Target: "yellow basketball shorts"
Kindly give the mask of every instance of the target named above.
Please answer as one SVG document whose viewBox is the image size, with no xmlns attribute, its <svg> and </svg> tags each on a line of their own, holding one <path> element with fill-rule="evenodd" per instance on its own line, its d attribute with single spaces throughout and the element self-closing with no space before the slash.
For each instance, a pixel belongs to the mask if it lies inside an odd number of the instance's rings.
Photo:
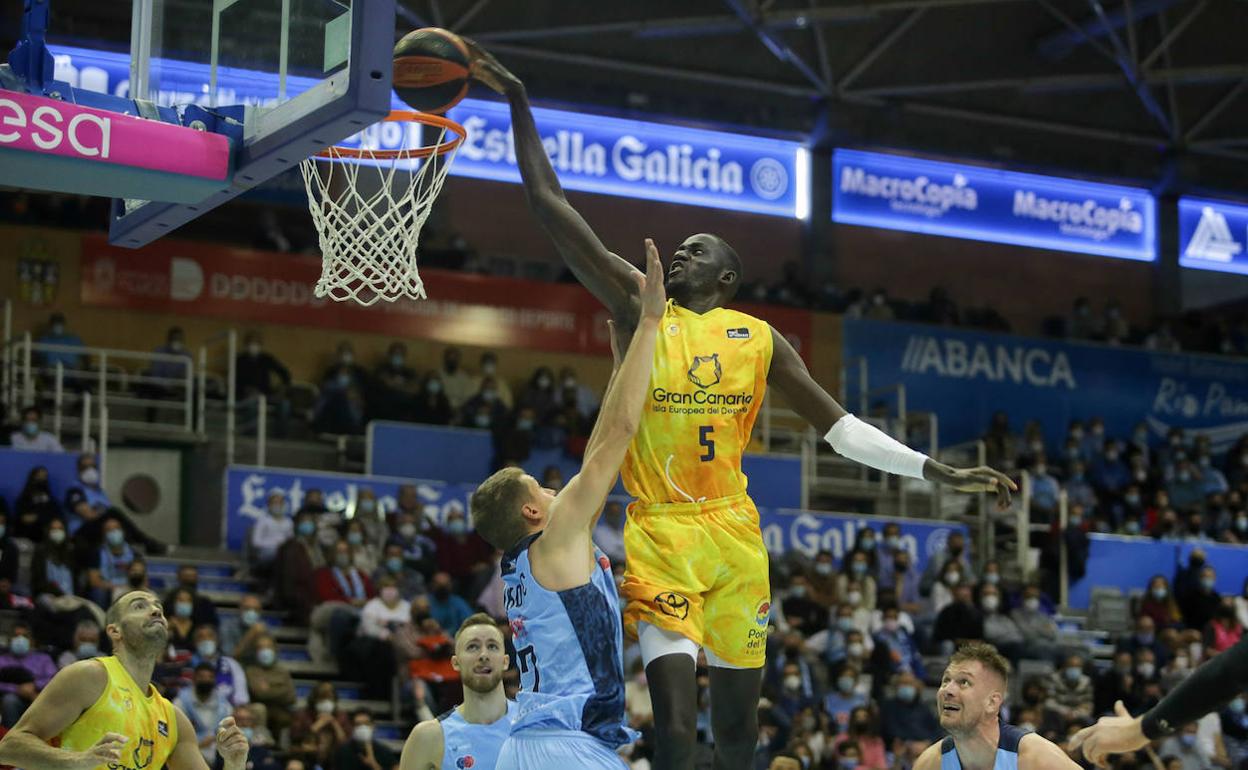
<svg viewBox="0 0 1248 770">
<path fill-rule="evenodd" d="M 627 561 L 621 592 L 626 600 L 624 622 L 626 631 L 635 638 L 641 620 L 679 634 L 705 647 L 731 665 L 747 668 L 763 667 L 770 605 L 769 560 L 762 539 L 757 509 L 746 494 L 695 503 L 651 504 L 631 503 L 623 536 Z"/>
</svg>

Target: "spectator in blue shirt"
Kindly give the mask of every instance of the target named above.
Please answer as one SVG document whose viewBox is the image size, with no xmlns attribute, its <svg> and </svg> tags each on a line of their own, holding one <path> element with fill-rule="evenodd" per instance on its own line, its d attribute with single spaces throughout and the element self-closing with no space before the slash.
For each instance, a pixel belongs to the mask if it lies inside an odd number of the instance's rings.
<svg viewBox="0 0 1248 770">
<path fill-rule="evenodd" d="M 878 692 L 895 675 L 901 673 L 910 673 L 921 678 L 926 678 L 926 672 L 918 646 L 913 637 L 900 623 L 898 607 L 893 606 L 883 608 L 881 629 L 874 635 L 875 647 L 871 661 Z"/>
<path fill-rule="evenodd" d="M 452 593 L 452 578 L 447 572 L 439 572 L 434 574 L 430 584 L 431 588 L 429 600 L 430 606 L 430 615 L 436 620 L 443 629 L 458 629 L 463 622 L 473 613 L 472 607 L 459 595 Z"/>
<path fill-rule="evenodd" d="M 47 330 L 35 342 L 42 344 L 81 348 L 85 347 L 82 339 L 77 335 L 67 330 L 65 316 L 58 311 L 50 317 Z M 80 353 L 72 351 L 43 351 L 36 354 L 36 361 L 39 366 L 54 369 L 58 362 L 67 370 L 82 370 L 85 365 L 85 357 Z"/>
<path fill-rule="evenodd" d="M 1121 457 L 1121 450 L 1116 441 L 1111 441 L 1106 443 L 1103 453 L 1094 458 L 1091 471 L 1091 482 L 1097 491 L 1108 498 L 1116 498 L 1131 481 L 1131 471 Z"/>
<path fill-rule="evenodd" d="M 1095 491 L 1087 479 L 1085 464 L 1081 461 L 1076 461 L 1071 466 L 1071 471 L 1065 485 L 1070 505 L 1079 504 L 1090 511 L 1095 509 L 1097 501 Z"/>
<path fill-rule="evenodd" d="M 919 753 L 943 733 L 933 709 L 922 700 L 923 681 L 909 673 L 901 673 L 895 679 L 895 697 L 885 700 L 881 709 L 883 737 L 889 750 L 895 754 L 914 753 L 915 748 Z M 906 746 L 906 744 L 920 744 L 916 746 Z"/>
<path fill-rule="evenodd" d="M 19 430 L 11 433 L 10 438 L 10 444 L 13 449 L 30 451 L 53 452 L 60 452 L 65 451 L 57 438 L 49 432 L 42 430 L 41 424 L 42 412 L 37 406 L 31 405 L 23 410 L 23 420 Z"/>
<path fill-rule="evenodd" d="M 1207 453 L 1203 453 L 1198 456 L 1197 461 L 1202 478 L 1204 495 L 1224 494 L 1229 491 L 1229 485 L 1226 476 L 1220 469 L 1213 465 L 1211 456 Z"/>
<path fill-rule="evenodd" d="M 1057 511 L 1060 492 L 1060 485 L 1057 479 L 1049 473 L 1048 464 L 1042 454 L 1032 467 L 1031 472 L 1032 498 L 1031 520 L 1035 523 L 1048 523 L 1055 520 Z"/>
<path fill-rule="evenodd" d="M 1176 464 L 1173 477 L 1166 486 L 1172 506 L 1180 511 L 1185 511 L 1195 507 L 1200 507 L 1204 501 L 1204 483 L 1202 477 L 1193 467 L 1190 461 L 1183 459 Z"/>
<path fill-rule="evenodd" d="M 110 606 L 112 602 L 112 595 L 115 590 L 125 590 L 128 585 L 130 564 L 135 560 L 135 553 L 125 539 L 125 535 L 118 520 L 110 518 L 105 520 L 103 527 L 104 543 L 99 549 L 97 559 L 87 572 L 88 597 L 99 606 Z"/>
<path fill-rule="evenodd" d="M 191 361 L 191 356 L 186 347 L 184 333 L 181 328 L 175 326 L 168 330 L 165 344 L 155 349 L 154 353 L 166 356 L 177 356 L 180 360 L 161 359 L 153 360 L 145 373 L 149 377 L 158 381 L 142 383 L 134 389 L 138 395 L 145 398 L 164 400 L 186 395 L 185 381 Z M 147 411 L 148 421 L 154 421 L 156 414 L 155 407 L 149 407 Z"/>
<path fill-rule="evenodd" d="M 856 690 L 857 680 L 860 672 L 852 666 L 845 666 L 840 669 L 835 684 L 835 689 L 824 697 L 824 709 L 843 732 L 849 723 L 850 715 L 854 708 L 867 705 L 868 701 L 865 695 Z"/>
</svg>

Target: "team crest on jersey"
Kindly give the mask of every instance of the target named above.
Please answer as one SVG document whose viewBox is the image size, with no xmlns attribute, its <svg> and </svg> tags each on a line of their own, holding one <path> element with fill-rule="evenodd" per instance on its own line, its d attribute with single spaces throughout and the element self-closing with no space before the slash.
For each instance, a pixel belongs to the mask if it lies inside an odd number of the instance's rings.
<svg viewBox="0 0 1248 770">
<path fill-rule="evenodd" d="M 688 371 L 688 379 L 693 383 L 703 389 L 716 385 L 721 381 L 722 373 L 722 368 L 718 358 L 718 354 L 713 354 L 709 356 L 695 356 L 692 365 Z"/>
<path fill-rule="evenodd" d="M 729 339 L 750 339 L 750 330 L 746 327 L 742 327 L 738 328 L 727 329 L 726 334 Z"/>
<path fill-rule="evenodd" d="M 134 750 L 133 755 L 134 763 L 133 770 L 142 770 L 150 765 L 153 759 L 154 747 L 154 742 L 140 736 L 139 743 Z"/>
<path fill-rule="evenodd" d="M 475 766 L 475 758 L 471 755 L 466 755 L 459 757 L 454 765 L 462 770 L 467 770 Z"/>
<path fill-rule="evenodd" d="M 663 614 L 682 620 L 687 618 L 689 610 L 689 600 L 684 596 L 674 592 L 667 592 L 656 595 L 654 599 L 654 603 Z"/>
</svg>

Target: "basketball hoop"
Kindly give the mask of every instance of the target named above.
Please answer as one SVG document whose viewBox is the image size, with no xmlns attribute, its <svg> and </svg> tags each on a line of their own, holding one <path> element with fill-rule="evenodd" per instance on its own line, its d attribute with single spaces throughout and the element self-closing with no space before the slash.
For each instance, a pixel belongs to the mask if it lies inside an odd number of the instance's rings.
<svg viewBox="0 0 1248 770">
<path fill-rule="evenodd" d="M 387 125 L 397 123 L 402 142 L 398 149 L 368 148 L 366 138 L 359 147 L 332 146 L 300 163 L 309 201 L 309 209 L 318 232 L 323 259 L 323 272 L 315 288 L 315 295 L 339 301 L 353 299 L 363 305 L 402 298 L 423 299 L 426 295 L 417 268 L 416 258 L 420 232 L 442 187 L 457 149 L 467 135 L 459 123 L 439 115 L 396 110 L 377 124 L 378 134 L 394 133 Z M 435 141 L 422 146 L 412 123 L 436 130 Z"/>
</svg>

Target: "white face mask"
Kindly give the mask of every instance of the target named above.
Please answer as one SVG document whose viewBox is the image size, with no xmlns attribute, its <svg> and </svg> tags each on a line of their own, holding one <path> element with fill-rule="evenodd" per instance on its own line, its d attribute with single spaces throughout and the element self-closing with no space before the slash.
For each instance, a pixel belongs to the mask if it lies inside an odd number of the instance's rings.
<svg viewBox="0 0 1248 770">
<path fill-rule="evenodd" d="M 783 683 L 785 688 L 789 690 L 798 690 L 801 686 L 801 678 L 797 675 L 789 675 L 784 678 Z"/>
<path fill-rule="evenodd" d="M 999 597 L 994 595 L 990 595 L 983 598 L 983 606 L 984 610 L 991 613 L 996 611 L 999 607 Z"/>
<path fill-rule="evenodd" d="M 847 652 L 850 657 L 854 657 L 856 658 L 862 656 L 864 649 L 863 644 L 858 642 L 854 642 L 847 645 Z"/>
<path fill-rule="evenodd" d="M 365 724 L 361 725 L 356 725 L 353 731 L 353 739 L 360 743 L 367 743 L 371 742 L 373 734 L 373 727 L 370 725 Z"/>
<path fill-rule="evenodd" d="M 321 700 L 316 702 L 316 711 L 320 714 L 332 714 L 335 709 L 335 703 L 331 700 Z"/>
</svg>

